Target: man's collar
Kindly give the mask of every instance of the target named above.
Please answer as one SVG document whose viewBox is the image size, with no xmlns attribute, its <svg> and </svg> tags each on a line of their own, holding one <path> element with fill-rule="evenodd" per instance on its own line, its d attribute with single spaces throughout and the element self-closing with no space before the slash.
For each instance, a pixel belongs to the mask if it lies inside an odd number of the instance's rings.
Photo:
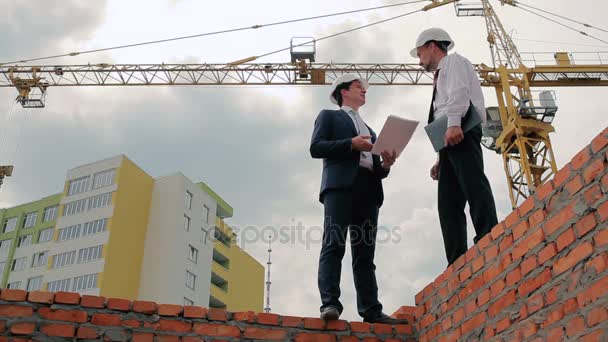
<svg viewBox="0 0 608 342">
<path fill-rule="evenodd" d="M 351 108 L 347 106 L 344 105 L 340 108 L 347 113 L 353 112 L 358 114 L 358 112 Z"/>
<path fill-rule="evenodd" d="M 444 66 L 446 62 L 447 64 L 447 57 L 451 55 L 445 55 L 447 56 L 445 56 L 440 60 L 438 64 L 437 69 L 442 69 Z M 452 55 L 455 54 L 457 53 L 453 53 Z"/>
</svg>

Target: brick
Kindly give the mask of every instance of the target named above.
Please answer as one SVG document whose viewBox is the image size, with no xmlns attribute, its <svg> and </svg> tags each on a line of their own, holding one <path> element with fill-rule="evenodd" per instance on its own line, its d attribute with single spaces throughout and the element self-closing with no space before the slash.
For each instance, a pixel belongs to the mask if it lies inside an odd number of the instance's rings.
<svg viewBox="0 0 608 342">
<path fill-rule="evenodd" d="M 528 299 L 527 304 L 527 309 L 529 314 L 531 314 L 543 308 L 544 305 L 543 294 L 541 293 L 534 295 Z"/>
<path fill-rule="evenodd" d="M 155 302 L 147 301 L 134 301 L 133 304 L 133 309 L 131 309 L 135 312 L 147 314 L 153 314 L 157 312 L 157 305 Z"/>
<path fill-rule="evenodd" d="M 599 216 L 601 222 L 606 221 L 604 220 L 608 219 L 608 201 L 603 203 L 597 209 Z"/>
<path fill-rule="evenodd" d="M 476 299 L 474 298 L 465 303 L 465 312 L 468 318 L 473 312 L 475 312 L 477 308 L 477 306 Z"/>
<path fill-rule="evenodd" d="M 183 317 L 186 318 L 206 318 L 207 313 L 207 309 L 203 307 L 197 306 L 184 306 L 183 309 Z"/>
<path fill-rule="evenodd" d="M 413 335 L 414 333 L 413 326 L 408 324 L 401 324 L 397 325 L 394 325 L 395 333 L 398 335 Z"/>
<path fill-rule="evenodd" d="M 303 318 L 290 316 L 282 316 L 282 321 L 281 325 L 285 327 L 302 327 L 303 325 Z"/>
<path fill-rule="evenodd" d="M 154 334 L 150 333 L 134 332 L 133 333 L 132 338 L 133 342 L 154 342 Z"/>
<path fill-rule="evenodd" d="M 134 328 L 138 328 L 142 326 L 142 322 L 135 319 L 124 319 L 122 320 L 121 321 L 121 325 L 124 327 Z"/>
<path fill-rule="evenodd" d="M 463 282 L 468 279 L 469 279 L 472 274 L 471 268 L 467 266 L 468 267 L 463 268 L 459 274 L 459 278 L 461 282 Z"/>
<path fill-rule="evenodd" d="M 257 316 L 257 323 L 267 325 L 279 325 L 279 315 L 275 314 L 267 313 L 259 313 Z"/>
<path fill-rule="evenodd" d="M 323 330 L 325 327 L 325 321 L 319 318 L 304 318 L 304 328 L 306 329 Z"/>
<path fill-rule="evenodd" d="M 68 292 L 63 292 L 59 291 L 61 292 L 56 292 L 55 295 L 54 302 L 58 304 L 69 304 L 78 305 L 80 301 L 80 296 L 78 293 Z"/>
<path fill-rule="evenodd" d="M 41 307 L 38 311 L 39 316 L 45 320 L 62 321 L 66 321 L 78 323 L 85 323 L 88 319 L 88 315 L 86 311 L 78 310 L 60 310 L 51 309 L 47 307 Z"/>
<path fill-rule="evenodd" d="M 526 340 L 538 332 L 538 327 L 537 325 L 534 321 L 530 320 L 526 321 L 528 322 L 522 323 L 520 324 L 520 328 L 518 332 L 521 337 Z M 539 341 L 538 339 L 535 339 L 531 341 Z M 544 342 L 541 338 L 540 342 Z"/>
<path fill-rule="evenodd" d="M 513 210 L 511 213 L 506 216 L 504 222 L 507 229 L 511 229 L 519 220 L 520 218 L 518 213 L 517 210 Z"/>
<path fill-rule="evenodd" d="M 92 315 L 91 323 L 95 325 L 110 326 L 120 326 L 121 324 L 121 315 L 111 314 L 97 313 Z"/>
<path fill-rule="evenodd" d="M 34 303 L 53 304 L 54 294 L 53 292 L 40 291 L 33 291 L 28 293 L 28 301 Z"/>
<path fill-rule="evenodd" d="M 384 324 L 376 323 L 374 324 L 373 325 L 373 331 L 375 335 L 391 335 L 393 332 L 393 326 L 388 324 Z"/>
<path fill-rule="evenodd" d="M 69 337 L 74 337 L 75 331 L 75 327 L 71 325 L 63 324 L 46 324 L 41 327 L 40 331 L 44 334 L 48 336 Z"/>
<path fill-rule="evenodd" d="M 472 262 L 479 254 L 477 249 L 475 248 L 469 248 L 465 253 L 465 262 L 468 264 Z M 435 286 L 434 286 L 435 288 L 437 287 Z"/>
<path fill-rule="evenodd" d="M 593 139 L 590 145 L 593 153 L 597 153 L 598 152 L 607 145 L 608 145 L 608 136 L 604 131 L 597 136 Z"/>
<path fill-rule="evenodd" d="M 482 306 L 488 302 L 489 302 L 490 298 L 490 291 L 489 289 L 485 289 L 478 295 L 477 300 L 477 305 L 481 307 Z"/>
<path fill-rule="evenodd" d="M 36 324 L 33 322 L 19 322 L 17 323 L 13 323 L 10 329 L 11 334 L 22 335 L 28 335 L 33 333 L 36 329 Z"/>
<path fill-rule="evenodd" d="M 590 242 L 587 241 L 573 248 L 567 255 L 560 258 L 554 263 L 553 268 L 555 275 L 558 275 L 571 268 L 579 262 L 588 256 L 593 252 L 593 247 Z"/>
<path fill-rule="evenodd" d="M 245 311 L 241 312 L 234 312 L 232 315 L 232 319 L 233 321 L 242 322 L 254 323 L 255 321 L 255 312 L 251 311 Z M 186 317 L 186 310 L 187 306 L 185 306 L 184 309 L 184 317 Z M 206 309 L 205 311 L 205 317 L 206 315 Z"/>
<path fill-rule="evenodd" d="M 485 264 L 485 262 L 483 256 L 478 256 L 480 257 L 475 258 L 472 263 L 472 269 L 473 273 L 475 273 L 481 269 L 482 269 Z"/>
<path fill-rule="evenodd" d="M 536 199 L 533 197 L 528 197 L 517 209 L 518 212 L 520 217 L 523 217 L 533 210 L 536 204 Z"/>
<path fill-rule="evenodd" d="M 554 189 L 553 182 L 552 180 L 549 180 L 537 188 L 535 194 L 538 201 L 543 201 L 551 194 Z"/>
<path fill-rule="evenodd" d="M 444 316 L 440 323 L 442 332 L 445 332 L 451 329 L 452 327 L 452 320 L 450 316 Z"/>
<path fill-rule="evenodd" d="M 528 257 L 521 263 L 521 272 L 522 276 L 526 275 L 532 271 L 537 267 L 537 263 L 536 256 L 532 255 Z"/>
<path fill-rule="evenodd" d="M 545 209 L 539 209 L 529 216 L 528 220 L 530 228 L 534 228 L 536 227 L 545 220 L 547 213 Z"/>
<path fill-rule="evenodd" d="M 156 342 L 179 342 L 179 336 L 169 335 L 157 335 L 156 338 Z"/>
<path fill-rule="evenodd" d="M 501 332 L 506 330 L 507 329 L 511 326 L 511 322 L 509 317 L 507 317 L 500 320 L 496 323 L 496 333 L 501 333 Z"/>
<path fill-rule="evenodd" d="M 557 254 L 557 250 L 555 246 L 555 243 L 551 242 L 545 248 L 541 249 L 538 255 L 538 259 L 539 265 L 543 265 L 544 263 L 552 258 Z"/>
<path fill-rule="evenodd" d="M 194 323 L 193 332 L 198 335 L 218 336 L 227 337 L 240 338 L 240 331 L 238 327 L 218 324 Z"/>
<path fill-rule="evenodd" d="M 505 234 L 499 243 L 499 248 L 500 254 L 504 254 L 508 249 L 512 247 L 513 243 L 513 238 L 512 234 Z"/>
<path fill-rule="evenodd" d="M 267 341 L 284 341 L 287 337 L 287 331 L 278 329 L 265 329 L 253 327 L 246 327 L 243 333 L 243 338 L 248 339 L 255 339 Z"/>
<path fill-rule="evenodd" d="M 565 316 L 567 316 L 572 313 L 574 313 L 578 311 L 578 305 L 576 297 L 572 297 L 574 298 L 570 298 L 564 302 L 563 307 L 563 311 Z"/>
<path fill-rule="evenodd" d="M 569 195 L 569 197 L 571 197 L 577 194 L 583 187 L 583 178 L 580 176 L 575 176 L 571 181 L 567 182 L 564 188 Z"/>
<path fill-rule="evenodd" d="M 485 234 L 477 243 L 477 245 L 480 251 L 481 252 L 487 248 L 490 244 L 492 240 L 491 235 L 492 234 Z"/>
<path fill-rule="evenodd" d="M 564 316 L 564 312 L 563 307 L 564 306 L 560 305 L 555 308 L 555 309 L 550 311 L 547 315 L 544 324 L 543 322 L 543 327 L 546 327 L 551 325 L 556 322 L 561 321 Z"/>
<path fill-rule="evenodd" d="M 97 308 L 104 308 L 105 306 L 105 297 L 88 295 L 82 295 L 81 299 L 80 300 L 80 305 L 84 307 Z"/>
<path fill-rule="evenodd" d="M 589 213 L 582 218 L 575 224 L 574 228 L 578 237 L 582 237 L 585 235 L 594 228 L 596 227 L 597 223 L 594 213 Z"/>
<path fill-rule="evenodd" d="M 3 289 L 1 293 L 0 294 L 0 299 L 6 301 L 25 301 L 27 296 L 27 292 L 23 290 L 15 289 Z"/>
<path fill-rule="evenodd" d="M 514 285 L 518 283 L 521 279 L 521 270 L 518 266 L 518 268 L 515 268 L 507 274 L 506 279 L 506 283 L 509 287 Z"/>
<path fill-rule="evenodd" d="M 455 311 L 454 312 L 452 316 L 452 320 L 454 324 L 457 324 L 462 321 L 465 317 L 465 313 L 464 308 L 461 307 Z"/>
<path fill-rule="evenodd" d="M 495 298 L 504 290 L 505 286 L 505 281 L 504 281 L 501 279 L 499 279 L 491 285 L 491 297 L 494 298 Z"/>
<path fill-rule="evenodd" d="M 504 234 L 505 230 L 505 227 L 503 222 L 499 222 L 498 224 L 491 229 L 490 233 L 493 240 L 497 240 L 500 236 Z"/>
<path fill-rule="evenodd" d="M 350 322 L 351 330 L 352 332 L 361 333 L 369 333 L 370 331 L 371 326 L 369 323 L 361 322 Z"/>
<path fill-rule="evenodd" d="M 587 147 L 582 150 L 576 155 L 574 157 L 571 162 L 571 165 L 574 171 L 579 169 L 591 159 L 590 149 L 591 148 Z"/>
<path fill-rule="evenodd" d="M 585 324 L 584 319 L 580 316 L 576 316 L 576 317 L 569 319 L 567 323 L 566 324 L 566 333 L 568 337 L 573 337 L 577 335 L 582 332 L 585 328 Z"/>
<path fill-rule="evenodd" d="M 485 262 L 488 263 L 492 262 L 498 255 L 498 251 L 499 253 L 498 246 L 495 244 L 493 244 L 487 248 L 484 252 Z"/>
<path fill-rule="evenodd" d="M 566 180 L 570 178 L 571 174 L 570 164 L 567 164 L 560 170 L 556 173 L 553 179 L 554 187 L 557 188 L 563 184 Z"/>
<path fill-rule="evenodd" d="M 545 231 L 546 235 L 550 235 L 565 225 L 576 216 L 574 209 L 574 205 L 570 204 L 554 216 L 547 221 L 543 227 L 544 231 Z"/>
<path fill-rule="evenodd" d="M 549 330 L 547 334 L 547 341 L 559 341 L 563 340 L 563 337 L 564 329 L 562 326 L 558 326 Z"/>
<path fill-rule="evenodd" d="M 84 327 L 80 326 L 82 327 L 78 327 L 76 337 L 80 339 L 97 339 L 99 335 L 96 329 L 88 327 Z"/>
<path fill-rule="evenodd" d="M 587 314 L 586 318 L 588 327 L 592 327 L 603 322 L 608 321 L 608 312 L 606 308 L 602 307 L 597 307 L 595 308 L 590 310 Z"/>
<path fill-rule="evenodd" d="M 324 329 L 328 330 L 343 331 L 348 330 L 348 325 L 346 321 L 344 320 L 331 320 L 326 322 L 326 328 Z"/>
<path fill-rule="evenodd" d="M 579 342 L 593 342 L 604 341 L 606 340 L 602 338 L 605 334 L 605 333 L 603 329 L 598 329 L 579 338 Z"/>
<path fill-rule="evenodd" d="M 181 320 L 159 319 L 159 330 L 165 331 L 182 332 L 190 332 L 192 329 L 192 325 L 190 322 Z"/>
<path fill-rule="evenodd" d="M 586 306 L 587 304 L 596 300 L 599 298 L 602 298 L 608 294 L 608 275 L 600 279 L 583 291 L 577 294 L 577 300 L 580 306 Z"/>
<path fill-rule="evenodd" d="M 594 185 L 590 188 L 585 190 L 583 196 L 586 204 L 590 206 L 594 206 L 597 202 L 604 198 L 604 196 L 601 189 L 599 184 L 595 184 L 597 185 Z"/>
<path fill-rule="evenodd" d="M 460 300 L 458 296 L 454 295 L 449 299 L 447 304 L 446 311 L 450 311 L 451 310 L 458 304 L 459 304 Z M 415 317 L 419 317 L 421 316 L 417 316 Z"/>
<path fill-rule="evenodd" d="M 197 336 L 186 336 L 182 337 L 182 342 L 206 342 L 203 339 Z"/>
<path fill-rule="evenodd" d="M 469 332 L 481 326 L 485 323 L 486 319 L 486 314 L 485 312 L 481 312 L 470 319 L 464 322 L 461 329 L 462 329 L 462 333 L 466 335 Z"/>
<path fill-rule="evenodd" d="M 433 287 L 433 283 L 429 283 L 424 287 L 423 291 L 422 291 L 425 298 L 428 298 L 432 293 L 434 289 Z M 460 268 L 459 266 L 458 268 Z"/>
<path fill-rule="evenodd" d="M 518 259 L 529 252 L 529 251 L 533 249 L 539 244 L 544 241 L 544 234 L 542 230 L 539 229 L 531 233 L 527 238 L 526 238 L 515 247 L 511 254 L 514 261 Z"/>
<path fill-rule="evenodd" d="M 227 314 L 226 310 L 222 309 L 213 308 L 209 308 L 207 314 L 209 320 L 214 321 L 226 321 L 227 319 Z"/>
<path fill-rule="evenodd" d="M 358 337 L 352 336 L 340 336 L 339 341 L 342 342 L 358 342 L 360 341 Z"/>
<path fill-rule="evenodd" d="M 295 342 L 336 342 L 336 336 L 328 334 L 308 333 L 299 333 L 295 335 Z"/>
<path fill-rule="evenodd" d="M 514 241 L 516 241 L 526 233 L 529 229 L 529 225 L 528 221 L 523 221 L 513 227 L 513 235 Z"/>
<path fill-rule="evenodd" d="M 596 159 L 587 167 L 585 169 L 583 173 L 583 177 L 585 184 L 588 184 L 603 174 L 605 168 L 603 160 L 597 159 Z"/>
<path fill-rule="evenodd" d="M 592 268 L 594 269 L 596 274 L 601 274 L 607 268 L 607 264 L 608 256 L 598 255 L 592 259 L 587 262 L 584 269 L 585 271 L 586 272 Z"/>
<path fill-rule="evenodd" d="M 165 316 L 173 317 L 177 317 L 182 313 L 183 309 L 184 308 L 180 305 L 168 304 L 160 304 L 158 307 L 158 315 Z"/>
<path fill-rule="evenodd" d="M 521 284 L 518 288 L 518 293 L 521 298 L 524 298 L 551 280 L 551 272 L 549 268 L 545 268 L 542 272 L 533 278 L 531 278 L 521 283 Z"/>
<path fill-rule="evenodd" d="M 33 315 L 33 308 L 28 306 L 8 305 L 0 304 L 0 317 L 28 317 Z M 2 290 L 3 293 L 8 290 Z"/>
<path fill-rule="evenodd" d="M 595 235 L 593 239 L 595 247 L 602 247 L 608 244 L 608 230 L 604 229 L 603 229 Z"/>
<path fill-rule="evenodd" d="M 111 310 L 124 311 L 129 311 L 130 309 L 131 302 L 129 300 L 123 299 L 113 298 L 109 298 L 107 302 L 107 308 Z"/>
<path fill-rule="evenodd" d="M 558 237 L 556 243 L 558 253 L 559 252 L 566 248 L 576 240 L 576 237 L 572 228 L 569 228 L 560 235 Z"/>
</svg>

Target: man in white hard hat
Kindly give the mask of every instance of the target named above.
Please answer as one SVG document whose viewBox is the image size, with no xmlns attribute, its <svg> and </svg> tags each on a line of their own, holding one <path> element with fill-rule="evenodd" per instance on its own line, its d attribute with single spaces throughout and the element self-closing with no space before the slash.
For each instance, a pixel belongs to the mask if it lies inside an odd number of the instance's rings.
<svg viewBox="0 0 608 342">
<path fill-rule="evenodd" d="M 368 81 L 354 74 L 345 74 L 336 79 L 331 88 L 330 101 L 339 106 L 340 110 L 322 110 L 316 119 L 310 145 L 311 157 L 323 159 L 323 167 L 319 201 L 324 204 L 325 221 L 323 239 L 319 262 L 318 283 L 321 298 L 320 317 L 325 320 L 337 320 L 344 309 L 340 301 L 340 285 L 341 265 L 344 254 L 347 231 L 350 229 L 353 274 L 357 297 L 357 308 L 364 321 L 391 324 L 405 323 L 404 321 L 391 318 L 382 312 L 382 306 L 378 299 L 378 289 L 375 275 L 374 254 L 379 209 L 383 201 L 383 192 L 381 180 L 386 177 L 396 157 L 395 153 L 382 152 L 382 159 L 370 153 L 376 138 L 375 133 L 363 120 L 359 114 L 360 108 L 365 104 Z"/>
<path fill-rule="evenodd" d="M 430 172 L 432 179 L 438 180 L 438 210 L 448 264 L 452 264 L 458 257 L 467 251 L 466 217 L 464 212 L 465 204 L 469 204 L 471 218 L 476 232 L 475 243 L 491 230 L 497 223 L 495 204 L 490 184 L 484 172 L 483 159 L 480 142 L 482 133 L 480 124 L 464 133 L 460 125 L 474 115 L 480 115 L 483 122 L 486 118 L 484 101 L 478 77 L 470 61 L 456 53 L 447 54 L 454 46 L 454 42 L 446 31 L 439 28 L 431 28 L 421 32 L 410 55 L 420 60 L 419 64 L 427 71 L 433 71 L 435 76 L 432 101 L 428 121 L 430 123 L 443 116 L 447 116 L 447 129 L 445 137 L 445 147 L 439 151 L 439 159 Z"/>
</svg>

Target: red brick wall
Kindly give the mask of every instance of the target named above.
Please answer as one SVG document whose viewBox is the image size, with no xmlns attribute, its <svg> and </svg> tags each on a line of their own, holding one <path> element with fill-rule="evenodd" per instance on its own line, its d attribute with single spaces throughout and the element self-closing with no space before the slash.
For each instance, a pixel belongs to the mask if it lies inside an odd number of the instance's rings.
<svg viewBox="0 0 608 342">
<path fill-rule="evenodd" d="M 26 292 L 22 290 L 1 290 L 0 295 L 0 342 L 10 341 L 71 341 L 76 340 L 154 342 L 236 341 L 249 340 L 315 342 L 376 342 L 416 341 L 412 325 L 399 325 L 371 324 L 359 322 L 333 321 L 328 323 L 318 318 L 307 318 L 284 316 L 273 314 L 246 312 L 229 313 L 223 310 L 189 306 L 167 305 L 158 305 L 152 302 L 130 301 L 119 299 L 107 299 L 95 296 L 81 296 L 75 293 Z"/>
<path fill-rule="evenodd" d="M 556 341 L 561 340 L 608 341 L 608 228 L 608 128 L 606 128 L 550 181 L 538 189 L 535 195 L 529 198 L 503 221 L 415 297 L 417 307 L 415 327 L 420 341 L 488 340 L 505 341 Z"/>
</svg>

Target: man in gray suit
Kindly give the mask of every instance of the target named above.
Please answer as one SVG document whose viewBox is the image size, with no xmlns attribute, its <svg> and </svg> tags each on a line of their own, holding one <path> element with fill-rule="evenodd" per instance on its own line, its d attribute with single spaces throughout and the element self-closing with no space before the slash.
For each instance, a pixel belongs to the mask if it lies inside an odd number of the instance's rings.
<svg viewBox="0 0 608 342">
<path fill-rule="evenodd" d="M 364 123 L 358 112 L 361 106 L 365 105 L 368 82 L 355 74 L 345 74 L 334 81 L 330 94 L 330 101 L 340 106 L 340 110 L 322 110 L 315 121 L 310 148 L 311 157 L 323 159 L 322 179 L 319 199 L 324 205 L 325 216 L 323 242 L 319 260 L 318 281 L 322 304 L 320 317 L 325 320 L 337 320 L 344 309 L 339 300 L 340 290 L 341 263 L 345 252 L 346 232 L 350 230 L 353 274 L 357 296 L 358 313 L 363 317 L 365 322 L 393 324 L 406 323 L 401 320 L 394 319 L 383 313 L 381 304 L 378 300 L 378 290 L 375 274 L 374 253 L 379 208 L 383 201 L 383 192 L 381 180 L 386 177 L 396 157 L 395 153 L 382 152 L 382 159 L 370 152 L 376 139 L 374 131 Z"/>
</svg>

